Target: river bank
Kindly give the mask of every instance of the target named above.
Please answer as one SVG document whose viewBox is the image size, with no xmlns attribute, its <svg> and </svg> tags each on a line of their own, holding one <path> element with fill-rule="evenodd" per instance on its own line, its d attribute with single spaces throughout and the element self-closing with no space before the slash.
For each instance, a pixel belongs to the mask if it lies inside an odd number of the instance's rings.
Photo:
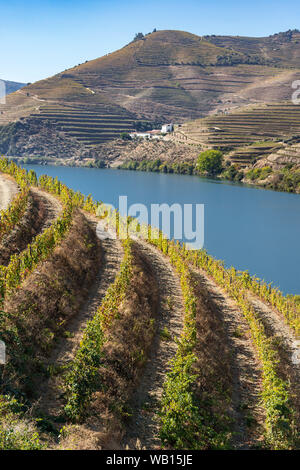
<svg viewBox="0 0 300 470">
<path fill-rule="evenodd" d="M 198 145 L 191 145 L 174 142 L 170 140 L 141 140 L 137 141 L 117 139 L 104 144 L 97 146 L 85 156 L 50 156 L 46 157 L 26 156 L 10 157 L 19 164 L 31 164 L 64 166 L 75 167 L 124 169 L 129 170 L 191 175 L 211 178 L 211 175 L 200 174 L 197 168 L 197 161 L 199 154 L 204 150 Z M 232 162 L 225 152 L 222 173 L 213 177 L 221 180 L 232 181 L 283 192 L 300 193 L 300 171 L 299 164 L 285 159 L 280 154 L 279 159 L 273 158 L 261 158 L 246 167 L 242 167 Z"/>
</svg>

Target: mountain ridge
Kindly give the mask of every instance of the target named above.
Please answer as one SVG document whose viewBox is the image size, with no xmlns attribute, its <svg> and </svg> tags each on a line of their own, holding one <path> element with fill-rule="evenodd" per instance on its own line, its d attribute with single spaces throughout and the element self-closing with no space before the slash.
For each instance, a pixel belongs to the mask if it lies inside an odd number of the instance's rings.
<svg viewBox="0 0 300 470">
<path fill-rule="evenodd" d="M 132 42 L 114 52 L 68 69 L 48 78 L 29 85 L 7 97 L 7 104 L 1 107 L 0 125 L 5 125 L 23 119 L 45 122 L 49 120 L 56 125 L 69 137 L 77 140 L 90 148 L 118 137 L 122 131 L 129 131 L 135 128 L 135 123 L 140 120 L 152 123 L 175 122 L 179 124 L 219 113 L 227 113 L 242 106 L 290 100 L 291 96 L 291 83 L 300 76 L 300 32 L 296 30 L 280 33 L 264 38 L 252 38 L 233 36 L 199 36 L 184 31 L 164 30 L 154 32 Z"/>
<path fill-rule="evenodd" d="M 21 88 L 25 87 L 26 85 L 26 83 L 17 82 L 8 80 L 1 80 L 5 85 L 5 94 L 7 95 L 16 91 Z"/>
</svg>

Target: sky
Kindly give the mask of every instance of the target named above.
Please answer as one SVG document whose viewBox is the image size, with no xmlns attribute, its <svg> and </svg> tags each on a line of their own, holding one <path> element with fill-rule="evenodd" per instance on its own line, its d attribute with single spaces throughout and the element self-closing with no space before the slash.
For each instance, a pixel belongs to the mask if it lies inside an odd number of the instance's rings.
<svg viewBox="0 0 300 470">
<path fill-rule="evenodd" d="M 26 0 L 0 0 L 0 79 L 28 83 L 48 77 L 80 63 L 99 57 L 120 48 L 129 43 L 137 32 L 147 33 L 155 29 L 174 29 L 188 31 L 197 35 L 216 34 L 255 36 L 265 36 L 290 29 L 300 28 L 300 0 L 252 0 L 248 2 L 241 0 L 120 0 Z"/>
</svg>

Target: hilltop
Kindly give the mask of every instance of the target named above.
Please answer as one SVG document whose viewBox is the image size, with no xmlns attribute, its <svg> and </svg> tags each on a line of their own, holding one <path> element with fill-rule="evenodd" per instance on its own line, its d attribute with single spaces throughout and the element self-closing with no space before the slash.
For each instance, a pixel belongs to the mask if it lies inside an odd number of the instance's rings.
<svg viewBox="0 0 300 470">
<path fill-rule="evenodd" d="M 187 32 L 166 30 L 141 36 L 121 49 L 102 57 L 83 63 L 49 78 L 29 85 L 8 96 L 6 106 L 1 105 L 0 125 L 4 126 L 25 119 L 30 136 L 31 123 L 35 129 L 47 126 L 50 121 L 65 136 L 89 149 L 114 139 L 122 133 L 136 128 L 139 121 L 147 121 L 146 126 L 152 126 L 171 121 L 181 123 L 221 112 L 226 112 L 250 104 L 284 101 L 291 98 L 291 83 L 299 77 L 300 59 L 300 32 L 296 30 L 263 38 L 253 38 L 221 36 L 198 36 Z M 11 147 L 3 148 L 0 141 L 1 152 L 12 152 Z M 14 148 L 19 135 L 15 132 L 12 137 Z"/>
</svg>

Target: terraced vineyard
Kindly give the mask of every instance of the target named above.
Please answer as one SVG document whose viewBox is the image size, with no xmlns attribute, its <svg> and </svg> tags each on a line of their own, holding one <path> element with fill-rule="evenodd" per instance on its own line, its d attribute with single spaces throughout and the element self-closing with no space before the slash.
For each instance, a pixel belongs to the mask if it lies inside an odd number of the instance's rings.
<svg viewBox="0 0 300 470">
<path fill-rule="evenodd" d="M 266 160 L 266 164 L 271 164 L 278 168 L 281 168 L 288 164 L 297 165 L 297 168 L 300 164 L 300 143 L 290 144 L 283 147 L 278 150 L 274 148 L 273 152 L 267 156 Z"/>
<path fill-rule="evenodd" d="M 89 109 L 83 106 L 41 106 L 38 113 L 33 113 L 31 117 L 39 120 L 52 121 L 58 124 L 60 129 L 68 135 L 89 146 L 99 144 L 119 137 L 122 132 L 129 132 L 133 131 L 134 116 L 126 112 L 115 114 L 105 113 L 105 108 L 101 108 L 93 107 Z"/>
<path fill-rule="evenodd" d="M 295 30 L 263 38 L 224 37 L 220 36 L 203 37 L 183 31 L 164 30 L 154 32 L 131 42 L 119 50 L 63 71 L 56 75 L 29 85 L 7 96 L 6 103 L 0 107 L 0 143 L 0 150 L 7 155 L 16 156 L 56 158 L 64 137 L 65 151 L 69 150 L 69 158 L 76 153 L 75 157 L 95 157 L 96 150 L 89 147 L 105 143 L 134 128 L 134 122 L 141 120 L 150 122 L 153 127 L 166 122 L 184 123 L 192 119 L 203 118 L 213 113 L 217 116 L 200 122 L 186 124 L 176 133 L 179 139 L 199 142 L 206 146 L 221 146 L 227 149 L 238 148 L 264 140 L 269 141 L 282 135 L 298 132 L 299 117 L 289 108 L 289 124 L 287 130 L 285 112 L 277 102 L 291 99 L 291 83 L 299 78 L 299 32 Z M 261 104 L 270 118 L 269 125 L 261 133 L 259 111 L 253 116 L 251 108 L 242 112 L 218 117 L 218 113 L 228 113 L 253 103 Z M 235 161 L 244 163 L 258 155 L 255 148 L 249 157 L 241 148 L 241 156 Z M 272 110 L 263 105 L 268 102 L 272 104 Z M 58 123 L 58 128 L 52 128 L 51 123 Z M 65 133 L 57 136 L 57 129 Z"/>
<path fill-rule="evenodd" d="M 269 104 L 257 107 L 247 107 L 238 111 L 228 114 L 212 116 L 201 120 L 197 120 L 186 123 L 176 129 L 173 136 L 176 141 L 192 143 L 201 145 L 205 148 L 220 148 L 226 151 L 230 151 L 229 156 L 232 161 L 244 165 L 254 162 L 256 158 L 267 155 L 283 147 L 283 141 L 287 140 L 294 136 L 300 135 L 300 107 L 286 102 L 287 103 Z"/>
<path fill-rule="evenodd" d="M 1 315 L 0 320 L 0 337 L 7 347 L 7 364 L 1 365 L 0 398 L 0 449 L 161 449 L 298 449 L 300 422 L 299 384 L 300 368 L 292 362 L 298 350 L 296 344 L 300 331 L 300 310 L 297 298 L 284 296 L 277 290 L 244 272 L 229 269 L 203 251 L 191 251 L 167 239 L 155 229 L 146 226 L 124 238 L 132 221 L 123 219 L 92 199 L 70 189 L 56 179 L 44 175 L 37 181 L 34 172 L 26 172 L 3 158 L 0 162 L 1 182 L 11 181 L 15 190 L 9 192 L 1 219 L 9 222 L 2 234 L 0 250 L 14 239 L 14 247 L 5 263 L 0 266 Z M 38 203 L 49 206 L 40 212 L 39 222 L 24 247 L 19 243 L 27 225 L 31 223 L 30 212 L 39 207 Z M 113 227 L 113 220 L 117 220 L 117 238 L 103 238 Z"/>
</svg>

